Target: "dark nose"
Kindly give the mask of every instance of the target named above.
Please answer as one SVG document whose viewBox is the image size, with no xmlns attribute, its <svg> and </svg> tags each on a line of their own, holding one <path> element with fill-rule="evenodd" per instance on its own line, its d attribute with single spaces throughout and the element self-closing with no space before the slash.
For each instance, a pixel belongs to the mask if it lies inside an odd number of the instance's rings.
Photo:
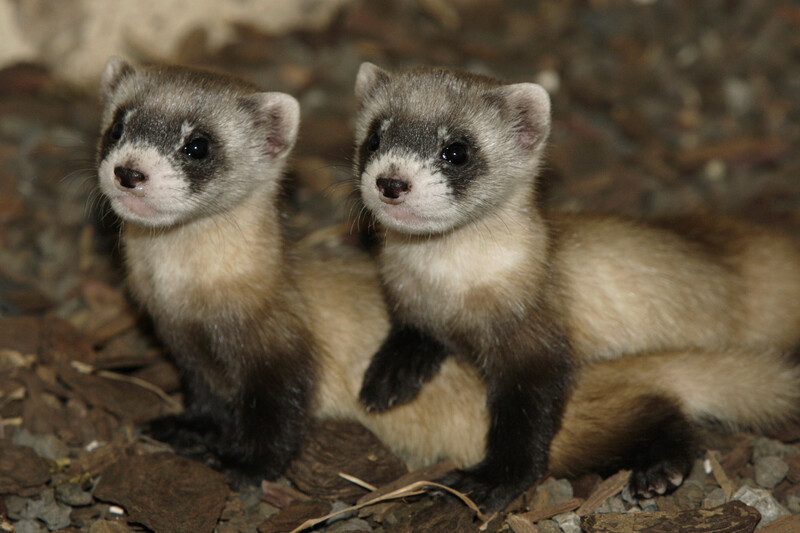
<svg viewBox="0 0 800 533">
<path fill-rule="evenodd" d="M 375 181 L 377 186 L 383 196 L 390 199 L 396 199 L 409 190 L 409 183 L 400 180 L 389 178 L 379 178 Z"/>
<path fill-rule="evenodd" d="M 141 172 L 125 167 L 118 166 L 114 168 L 114 174 L 121 185 L 126 188 L 135 188 L 138 184 L 147 180 L 147 177 Z"/>
</svg>

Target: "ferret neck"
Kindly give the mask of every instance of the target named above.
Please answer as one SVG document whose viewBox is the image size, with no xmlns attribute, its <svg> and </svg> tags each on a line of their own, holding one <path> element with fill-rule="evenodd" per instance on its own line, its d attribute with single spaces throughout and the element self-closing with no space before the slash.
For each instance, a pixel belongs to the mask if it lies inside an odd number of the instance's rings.
<svg viewBox="0 0 800 533">
<path fill-rule="evenodd" d="M 275 285 L 283 274 L 283 241 L 274 199 L 269 196 L 267 190 L 248 196 L 236 209 L 200 218 L 168 228 L 154 229 L 131 224 L 124 225 L 124 240 L 126 259 L 131 271 L 140 273 L 151 279 L 163 279 L 166 286 L 171 284 L 178 290 L 205 287 L 224 287 L 254 284 L 262 287 Z"/>
</svg>

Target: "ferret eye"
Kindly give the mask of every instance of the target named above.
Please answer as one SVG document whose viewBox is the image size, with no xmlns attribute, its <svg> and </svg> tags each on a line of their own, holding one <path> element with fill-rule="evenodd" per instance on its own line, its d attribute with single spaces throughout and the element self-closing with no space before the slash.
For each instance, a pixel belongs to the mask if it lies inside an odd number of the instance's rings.
<svg viewBox="0 0 800 533">
<path fill-rule="evenodd" d="M 193 159 L 203 159 L 208 156 L 210 149 L 208 140 L 202 137 L 198 137 L 188 142 L 183 148 L 184 154 Z"/>
<path fill-rule="evenodd" d="M 460 166 L 466 164 L 469 159 L 469 150 L 467 145 L 462 142 L 455 142 L 446 146 L 442 151 L 441 155 L 442 159 L 455 166 Z"/>
<path fill-rule="evenodd" d="M 377 133 L 373 133 L 367 140 L 367 147 L 366 145 L 368 151 L 373 152 L 377 151 L 380 145 L 380 138 Z"/>
<path fill-rule="evenodd" d="M 115 141 L 119 140 L 122 136 L 124 131 L 124 125 L 122 121 L 116 121 L 112 126 L 109 133 L 111 139 Z"/>
</svg>

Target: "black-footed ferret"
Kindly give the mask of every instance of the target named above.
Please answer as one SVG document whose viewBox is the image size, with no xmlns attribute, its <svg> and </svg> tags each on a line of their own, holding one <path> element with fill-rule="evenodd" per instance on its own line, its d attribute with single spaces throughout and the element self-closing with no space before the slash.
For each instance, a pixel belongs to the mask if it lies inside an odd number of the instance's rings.
<svg viewBox="0 0 800 533">
<path fill-rule="evenodd" d="M 122 221 L 122 244 L 131 292 L 153 318 L 158 332 L 185 376 L 186 413 L 154 422 L 150 430 L 183 453 L 203 459 L 242 482 L 277 476 L 295 452 L 310 417 L 358 420 L 414 467 L 449 458 L 462 468 L 482 460 L 489 426 L 485 386 L 471 365 L 450 357 L 413 400 L 382 413 L 365 411 L 357 399 L 367 366 L 389 331 L 389 320 L 375 264 L 367 255 L 351 249 L 335 254 L 283 243 L 276 195 L 289 148 L 293 145 L 298 125 L 297 106 L 289 96 L 264 92 L 230 77 L 172 67 L 140 67 L 112 57 L 105 70 L 102 85 L 105 102 L 99 147 L 99 186 Z M 551 444 L 549 469 L 557 476 L 632 467 L 641 481 L 659 490 L 690 458 L 691 422 L 713 417 L 731 425 L 760 428 L 778 425 L 794 414 L 799 376 L 781 353 L 766 350 L 752 353 L 673 352 L 652 356 L 598 361 L 580 369 L 558 433 Z"/>
<path fill-rule="evenodd" d="M 559 428 L 574 383 L 576 367 L 588 361 L 634 354 L 689 350 L 730 355 L 729 350 L 789 350 L 800 342 L 800 252 L 788 238 L 730 221 L 688 221 L 647 225 L 611 216 L 545 214 L 537 205 L 535 180 L 550 127 L 550 100 L 544 89 L 532 83 L 505 84 L 490 78 L 447 69 L 423 68 L 391 73 L 365 62 L 357 76 L 356 168 L 363 200 L 386 232 L 379 259 L 383 287 L 392 316 L 392 330 L 368 368 L 359 399 L 369 408 L 380 412 L 412 398 L 451 352 L 461 354 L 476 366 L 487 385 L 490 420 L 486 456 L 478 465 L 446 475 L 444 481 L 491 508 L 501 507 L 546 470 L 551 441 Z M 706 373 L 719 377 L 714 358 L 703 357 Z M 685 464 L 665 474 L 679 483 Z M 785 390 L 795 402 L 797 381 Z M 775 406 L 778 412 L 794 411 L 796 405 Z M 650 484 L 641 479 L 637 489 L 647 493 Z M 656 381 L 680 377 L 651 375 Z M 725 401 L 749 402 L 727 396 Z"/>
</svg>

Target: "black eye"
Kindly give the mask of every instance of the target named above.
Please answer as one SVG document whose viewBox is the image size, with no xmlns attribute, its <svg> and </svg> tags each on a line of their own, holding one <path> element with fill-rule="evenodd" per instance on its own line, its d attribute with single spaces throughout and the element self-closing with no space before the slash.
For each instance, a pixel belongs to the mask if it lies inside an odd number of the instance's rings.
<svg viewBox="0 0 800 533">
<path fill-rule="evenodd" d="M 469 150 L 467 145 L 462 142 L 455 142 L 446 146 L 442 151 L 441 156 L 444 160 L 453 165 L 458 166 L 464 165 L 469 160 Z"/>
<path fill-rule="evenodd" d="M 202 137 L 198 137 L 188 142 L 183 148 L 184 154 L 193 159 L 203 159 L 208 156 L 210 149 L 208 140 Z"/>
<path fill-rule="evenodd" d="M 371 152 L 375 152 L 379 148 L 380 144 L 380 138 L 377 133 L 373 133 L 367 140 L 367 150 Z"/>
<path fill-rule="evenodd" d="M 119 140 L 122 136 L 124 131 L 124 125 L 122 121 L 116 121 L 111 127 L 109 134 L 111 139 L 115 141 Z"/>
</svg>

